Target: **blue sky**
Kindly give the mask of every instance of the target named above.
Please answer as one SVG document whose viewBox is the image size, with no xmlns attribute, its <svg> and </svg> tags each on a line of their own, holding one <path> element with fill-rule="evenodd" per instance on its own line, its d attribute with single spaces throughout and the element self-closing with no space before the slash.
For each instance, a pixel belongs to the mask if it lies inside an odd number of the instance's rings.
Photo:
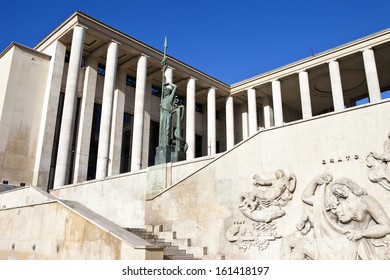
<svg viewBox="0 0 390 280">
<path fill-rule="evenodd" d="M 312 1 L 302 0 L 281 0 L 277 1 L 249 0 L 234 1 L 230 0 L 167 0 L 163 1 L 151 0 L 147 1 L 119 0 L 51 0 L 17 1 L 2 2 L 0 22 L 0 53 L 13 41 L 32 48 L 74 12 L 79 10 L 157 49 L 162 50 L 164 37 L 168 36 L 169 45 L 168 54 L 228 84 L 232 84 L 260 74 L 363 37 L 390 27 L 390 0 L 353 1 L 333 0 Z"/>
</svg>

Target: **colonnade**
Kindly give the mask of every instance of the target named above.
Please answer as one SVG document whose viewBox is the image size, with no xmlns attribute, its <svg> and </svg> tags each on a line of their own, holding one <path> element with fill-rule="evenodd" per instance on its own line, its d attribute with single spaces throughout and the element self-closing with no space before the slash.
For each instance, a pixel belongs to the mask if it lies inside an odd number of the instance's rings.
<svg viewBox="0 0 390 280">
<path fill-rule="evenodd" d="M 264 125 L 266 129 L 272 126 L 280 126 L 284 124 L 281 84 L 281 78 L 270 81 L 272 90 L 272 109 L 270 108 L 269 97 L 263 94 L 258 94 L 254 87 L 247 89 L 248 111 L 248 119 L 249 135 L 253 135 L 258 130 L 257 113 L 257 107 L 256 100 L 258 96 L 262 99 L 264 117 Z M 376 102 L 381 100 L 381 94 L 374 52 L 373 48 L 362 49 L 362 54 L 370 102 Z M 345 107 L 339 61 L 335 59 L 327 62 L 328 66 L 334 110 L 336 112 L 344 110 Z M 312 110 L 309 79 L 309 74 L 307 68 L 297 72 L 298 76 L 301 102 L 302 119 L 307 119 L 312 117 Z"/>
<path fill-rule="evenodd" d="M 83 95 L 81 101 L 76 140 L 72 140 L 75 133 L 77 93 L 81 64 L 83 55 L 84 39 L 87 28 L 78 24 L 73 29 L 73 33 L 65 95 L 54 182 L 54 189 L 68 184 L 85 181 L 88 167 L 88 155 L 91 136 L 91 128 L 96 89 L 97 70 L 98 59 L 92 55 L 86 57 L 86 69 L 84 79 Z M 121 43 L 113 40 L 108 45 L 107 49 L 101 115 L 96 172 L 96 179 L 101 179 L 105 177 L 119 173 L 121 139 L 125 99 L 126 75 L 126 69 L 122 69 L 118 62 L 118 55 Z M 144 117 L 146 94 L 149 93 L 148 86 L 148 61 L 150 57 L 144 53 L 139 55 L 136 70 L 136 81 L 131 159 L 131 171 L 139 171 L 142 167 L 142 159 L 143 143 L 150 139 L 144 139 Z M 197 78 L 191 77 L 187 80 L 186 97 L 186 139 L 188 146 L 187 159 L 195 159 L 195 146 L 196 86 Z M 210 86 L 207 96 L 207 133 L 208 145 L 207 150 L 209 155 L 216 154 L 216 88 Z M 230 147 L 234 145 L 233 111 L 233 103 L 231 98 L 229 118 L 230 123 L 229 142 Z M 172 81 L 174 68 L 168 67 L 166 74 L 167 80 Z"/>
<path fill-rule="evenodd" d="M 75 133 L 77 92 L 84 46 L 84 40 L 87 28 L 78 24 L 73 29 L 72 43 L 66 83 L 66 87 L 55 174 L 54 187 L 59 187 L 74 182 L 86 181 L 86 170 L 88 166 L 88 155 L 91 133 L 92 116 L 96 90 L 97 69 L 98 59 L 92 55 L 87 57 L 83 93 L 81 104 L 77 137 L 73 139 Z M 121 45 L 118 41 L 111 40 L 107 48 L 101 117 L 96 175 L 98 179 L 119 173 L 120 161 L 120 152 L 126 85 L 126 69 L 118 64 L 118 55 Z M 269 81 L 272 93 L 271 97 L 257 92 L 256 85 L 247 89 L 247 108 L 248 136 L 256 133 L 259 127 L 258 122 L 257 98 L 261 97 L 264 127 L 280 126 L 284 123 L 281 79 L 282 77 Z M 137 84 L 136 82 L 131 159 L 131 171 L 139 171 L 142 167 L 142 159 L 143 143 L 150 139 L 144 139 L 144 122 L 145 100 L 148 89 L 148 62 L 151 58 L 145 54 L 139 54 L 136 70 Z M 190 76 L 187 81 L 186 94 L 186 139 L 188 146 L 187 159 L 194 159 L 196 140 L 195 134 L 196 98 L 196 88 L 197 78 Z M 374 51 L 367 47 L 362 53 L 369 97 L 371 102 L 381 101 L 381 95 Z M 216 141 L 217 137 L 216 122 L 216 88 L 211 85 L 207 91 L 207 154 L 212 155 L 216 153 Z M 345 108 L 339 61 L 334 59 L 327 62 L 331 87 L 334 111 L 341 111 Z M 307 119 L 312 117 L 312 111 L 309 78 L 309 69 L 303 69 L 297 72 L 299 84 L 302 118 Z M 234 95 L 227 95 L 225 104 L 226 120 L 226 148 L 231 149 L 235 143 Z M 167 80 L 172 82 L 174 68 L 168 67 L 166 74 Z"/>
</svg>

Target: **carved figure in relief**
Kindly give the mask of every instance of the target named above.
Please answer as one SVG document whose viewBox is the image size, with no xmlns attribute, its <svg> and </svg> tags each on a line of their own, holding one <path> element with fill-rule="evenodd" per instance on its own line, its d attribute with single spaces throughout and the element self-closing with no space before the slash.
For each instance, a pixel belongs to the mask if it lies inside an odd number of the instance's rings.
<svg viewBox="0 0 390 280">
<path fill-rule="evenodd" d="M 264 180 L 257 175 L 253 176 L 253 182 L 254 190 L 248 193 L 245 193 L 241 195 L 239 208 L 245 216 L 252 220 L 259 222 L 269 222 L 285 215 L 285 210 L 280 207 L 285 205 L 291 198 L 296 186 L 296 180 L 295 175 L 286 176 L 285 172 L 281 170 L 276 170 L 275 175 L 276 179 Z"/>
<path fill-rule="evenodd" d="M 379 202 L 358 185 L 347 178 L 341 178 L 334 181 L 330 174 L 324 174 L 317 177 L 305 189 L 302 196 L 303 201 L 312 208 L 306 213 L 296 227 L 297 231 L 282 239 L 281 258 L 286 259 L 328 259 L 332 260 L 343 259 L 384 259 L 388 253 L 389 246 L 379 240 L 390 234 L 390 220 Z M 383 253 L 375 247 L 387 247 Z"/>
<path fill-rule="evenodd" d="M 390 191 L 390 132 L 388 135 L 388 139 L 384 142 L 383 147 L 384 152 L 380 155 L 374 152 L 372 152 L 368 155 L 366 159 L 366 163 L 369 168 L 368 177 L 372 182 L 380 184 L 381 186 Z"/>
</svg>

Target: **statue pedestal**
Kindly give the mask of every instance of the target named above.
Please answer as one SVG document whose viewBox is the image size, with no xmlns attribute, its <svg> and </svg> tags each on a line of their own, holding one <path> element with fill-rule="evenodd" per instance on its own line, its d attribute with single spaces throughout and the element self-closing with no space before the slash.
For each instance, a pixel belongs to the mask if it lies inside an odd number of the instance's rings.
<svg viewBox="0 0 390 280">
<path fill-rule="evenodd" d="M 155 165 L 171 162 L 171 155 L 173 151 L 174 153 L 174 147 L 172 146 L 159 146 L 156 148 Z"/>
<path fill-rule="evenodd" d="M 171 162 L 178 162 L 184 160 L 186 160 L 186 152 L 182 151 L 175 151 L 171 152 Z"/>
<path fill-rule="evenodd" d="M 156 165 L 148 168 L 147 176 L 147 180 L 148 188 L 146 196 L 147 199 L 150 199 L 159 194 L 165 190 L 172 184 L 171 171 L 171 164 L 169 163 L 165 163 L 163 164 Z"/>
</svg>

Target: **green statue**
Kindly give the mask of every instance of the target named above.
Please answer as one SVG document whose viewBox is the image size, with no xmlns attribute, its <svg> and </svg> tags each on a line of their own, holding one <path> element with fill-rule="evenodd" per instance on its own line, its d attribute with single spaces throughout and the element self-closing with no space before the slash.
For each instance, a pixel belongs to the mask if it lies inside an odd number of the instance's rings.
<svg viewBox="0 0 390 280">
<path fill-rule="evenodd" d="M 172 115 L 176 99 L 176 92 L 177 86 L 172 83 L 167 83 L 165 74 L 167 67 L 166 62 L 167 58 L 166 54 L 167 44 L 167 39 L 165 36 L 164 49 L 164 55 L 161 63 L 162 65 L 162 91 L 160 107 L 160 118 L 159 141 L 159 146 L 163 146 L 162 147 L 171 145 L 172 137 Z"/>
<path fill-rule="evenodd" d="M 160 129 L 159 146 L 167 146 L 171 144 L 172 136 L 172 113 L 174 112 L 175 106 L 176 96 L 176 92 L 177 86 L 172 83 L 166 83 L 163 88 L 162 93 L 162 97 L 160 105 Z"/>
<path fill-rule="evenodd" d="M 159 147 L 157 148 L 156 159 L 156 164 L 163 163 L 185 159 L 185 153 L 187 149 L 187 145 L 182 134 L 182 125 L 184 117 L 184 106 L 178 104 L 178 98 L 176 94 L 177 86 L 171 82 L 167 82 L 165 74 L 167 67 L 166 63 L 167 59 L 166 53 L 167 45 L 167 38 L 165 38 L 164 47 L 164 55 L 161 62 L 162 68 L 162 90 L 160 108 L 160 117 L 159 140 Z M 176 127 L 174 133 L 172 124 L 173 122 L 172 117 L 175 112 L 176 116 Z"/>
</svg>

